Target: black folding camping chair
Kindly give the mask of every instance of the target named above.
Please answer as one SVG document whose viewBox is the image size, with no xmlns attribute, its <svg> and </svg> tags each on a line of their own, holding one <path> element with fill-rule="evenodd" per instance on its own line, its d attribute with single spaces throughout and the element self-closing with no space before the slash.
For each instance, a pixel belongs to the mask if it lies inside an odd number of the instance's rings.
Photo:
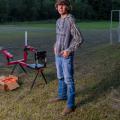
<svg viewBox="0 0 120 120">
<path fill-rule="evenodd" d="M 46 51 L 39 51 L 41 52 L 36 51 L 34 54 L 34 58 L 35 62 L 31 64 L 26 63 L 24 62 L 20 62 L 20 65 L 23 67 L 27 67 L 31 69 L 38 71 L 37 72 L 34 79 L 30 88 L 32 91 L 32 89 L 39 74 L 41 74 L 41 75 L 43 78 L 46 84 L 47 84 L 47 81 L 43 72 L 44 70 L 44 68 L 46 68 L 47 59 L 46 55 Z"/>
</svg>

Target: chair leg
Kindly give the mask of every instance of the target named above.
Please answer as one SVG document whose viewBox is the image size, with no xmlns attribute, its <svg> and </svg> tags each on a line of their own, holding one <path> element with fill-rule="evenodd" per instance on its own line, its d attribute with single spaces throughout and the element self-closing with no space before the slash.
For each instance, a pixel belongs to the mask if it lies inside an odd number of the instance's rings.
<svg viewBox="0 0 120 120">
<path fill-rule="evenodd" d="M 30 90 L 32 90 L 32 89 L 34 85 L 36 80 L 39 73 L 39 69 L 32 83 Z"/>
<path fill-rule="evenodd" d="M 41 74 L 46 84 L 47 84 L 47 81 L 42 71 L 41 70 Z"/>
<path fill-rule="evenodd" d="M 17 64 L 15 64 L 10 74 L 12 75 L 14 72 L 17 66 Z"/>
<path fill-rule="evenodd" d="M 19 65 L 24 72 L 25 73 L 27 74 L 27 72 L 21 64 L 19 64 Z"/>
</svg>

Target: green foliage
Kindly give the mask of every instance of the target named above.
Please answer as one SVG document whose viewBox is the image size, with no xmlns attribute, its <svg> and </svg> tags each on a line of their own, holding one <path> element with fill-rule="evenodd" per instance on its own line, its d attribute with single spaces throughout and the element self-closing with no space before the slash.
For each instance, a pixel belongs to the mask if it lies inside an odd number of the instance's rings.
<svg viewBox="0 0 120 120">
<path fill-rule="evenodd" d="M 47 19 L 55 19 L 59 16 L 58 15 L 56 11 L 54 6 L 55 2 L 55 0 L 0 0 L 0 22 L 13 21 L 35 21 Z M 103 20 L 110 19 L 110 11 L 113 9 L 119 9 L 120 7 L 120 1 L 118 0 L 70 0 L 73 8 L 72 12 L 75 16 L 76 18 L 81 19 L 89 19 L 96 20 L 100 19 Z"/>
</svg>

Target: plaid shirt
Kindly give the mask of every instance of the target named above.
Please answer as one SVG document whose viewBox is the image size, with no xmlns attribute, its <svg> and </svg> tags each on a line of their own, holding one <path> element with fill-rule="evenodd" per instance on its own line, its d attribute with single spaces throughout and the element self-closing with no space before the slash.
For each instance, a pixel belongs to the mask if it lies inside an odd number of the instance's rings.
<svg viewBox="0 0 120 120">
<path fill-rule="evenodd" d="M 77 27 L 76 27 L 74 19 L 70 13 L 67 17 L 63 18 L 59 18 L 56 23 L 56 42 L 54 48 L 55 46 L 55 53 L 56 55 L 60 55 L 60 52 L 64 50 L 71 51 L 69 52 L 74 52 L 80 45 L 83 41 L 82 35 L 81 34 Z"/>
</svg>

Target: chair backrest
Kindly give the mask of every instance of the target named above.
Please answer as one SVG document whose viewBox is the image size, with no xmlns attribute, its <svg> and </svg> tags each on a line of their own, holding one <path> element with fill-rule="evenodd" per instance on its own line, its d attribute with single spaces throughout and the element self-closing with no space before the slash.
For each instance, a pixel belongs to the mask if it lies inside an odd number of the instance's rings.
<svg viewBox="0 0 120 120">
<path fill-rule="evenodd" d="M 35 54 L 35 64 L 43 64 L 44 66 L 45 67 L 46 67 L 47 59 L 47 54 L 46 56 L 47 52 L 45 51 L 37 51 Z"/>
<path fill-rule="evenodd" d="M 25 46 L 24 49 L 24 61 L 27 62 L 28 56 L 28 52 L 30 52 L 35 53 L 37 50 L 38 49 L 31 46 Z"/>
</svg>

